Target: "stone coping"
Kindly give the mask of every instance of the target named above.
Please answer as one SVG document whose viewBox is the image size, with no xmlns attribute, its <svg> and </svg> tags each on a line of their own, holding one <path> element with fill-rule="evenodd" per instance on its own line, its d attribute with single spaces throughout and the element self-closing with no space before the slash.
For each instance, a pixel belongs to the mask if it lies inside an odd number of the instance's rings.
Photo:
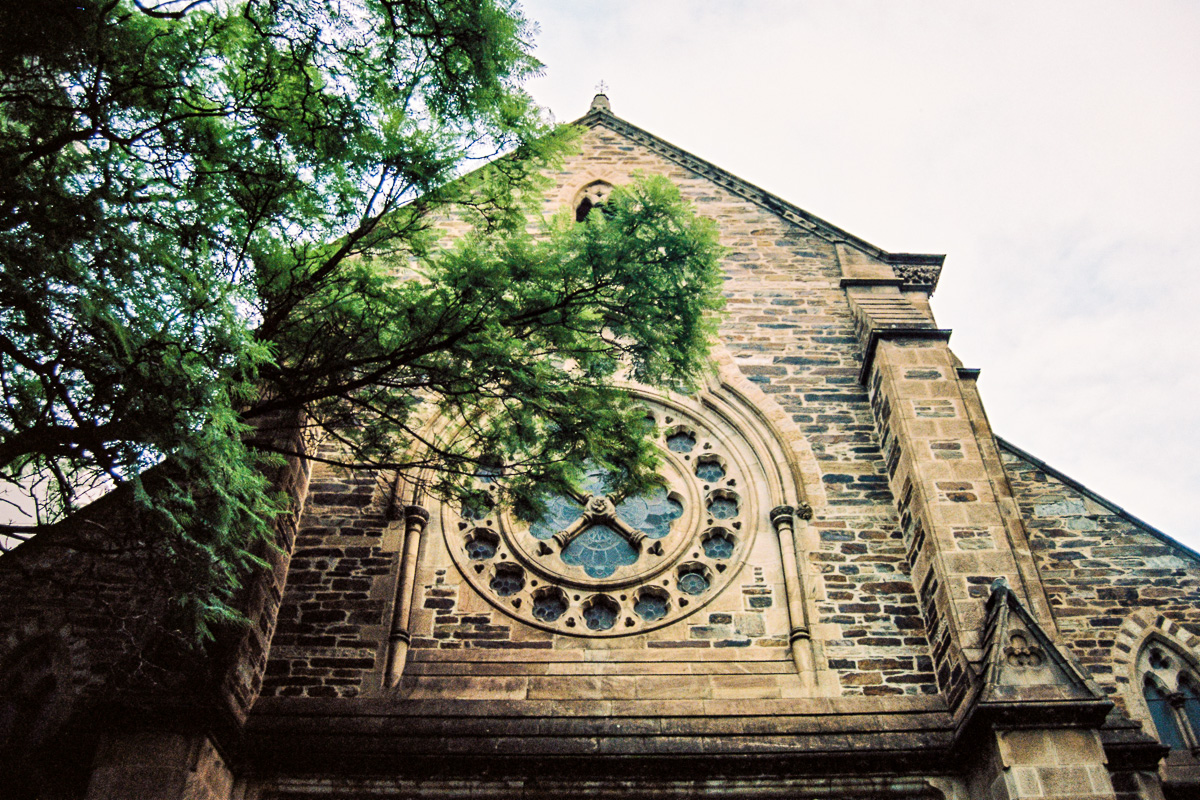
<svg viewBox="0 0 1200 800">
<path fill-rule="evenodd" d="M 250 725 L 272 718 L 327 717 L 331 718 L 418 717 L 633 717 L 731 717 L 738 718 L 772 716 L 792 718 L 816 717 L 831 723 L 830 717 L 871 717 L 886 718 L 896 715 L 938 715 L 944 717 L 944 724 L 950 726 L 950 714 L 944 698 L 939 695 L 911 696 L 727 700 L 455 700 L 412 700 L 384 697 L 338 698 L 302 698 L 262 697 L 252 710 Z"/>
<path fill-rule="evenodd" d="M 790 655 L 785 648 L 742 647 L 734 648 L 705 648 L 702 658 L 692 654 L 689 648 L 665 648 L 652 650 L 622 649 L 590 649 L 582 647 L 572 649 L 558 649 L 504 650 L 503 659 L 509 662 L 651 662 L 655 663 L 674 662 L 694 663 L 698 660 L 732 662 L 772 662 L 791 663 Z M 415 648 L 410 651 L 409 662 L 472 662 L 497 663 L 497 656 L 494 650 L 484 648 L 447 650 Z M 682 651 L 677 657 L 672 657 L 671 649 Z"/>
</svg>

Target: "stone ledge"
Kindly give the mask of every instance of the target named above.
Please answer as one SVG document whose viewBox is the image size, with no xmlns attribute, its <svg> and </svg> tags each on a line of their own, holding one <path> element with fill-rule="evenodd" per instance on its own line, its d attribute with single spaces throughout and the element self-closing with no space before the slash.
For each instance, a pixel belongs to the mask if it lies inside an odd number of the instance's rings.
<svg viewBox="0 0 1200 800">
<path fill-rule="evenodd" d="M 871 776 L 799 776 L 751 775 L 739 778 L 722 776 L 697 778 L 676 768 L 669 776 L 642 781 L 601 777 L 593 779 L 539 775 L 522 778 L 441 779 L 436 781 L 368 778 L 356 779 L 288 778 L 271 781 L 271 787 L 259 796 L 262 800 L 306 800 L 310 798 L 385 798 L 404 797 L 453 800 L 469 797 L 479 800 L 498 800 L 583 797 L 599 800 L 623 800 L 634 797 L 650 800 L 682 800 L 686 798 L 756 798 L 760 800 L 816 800 L 820 798 L 862 798 L 866 800 L 931 800 L 947 796 L 933 787 L 935 782 L 923 777 Z"/>
<path fill-rule="evenodd" d="M 529 701 L 519 700 L 408 700 L 383 696 L 368 698 L 302 698 L 264 697 L 254 706 L 252 720 L 306 716 L 324 716 L 348 718 L 429 716 L 462 717 L 654 716 L 721 715 L 731 717 L 774 716 L 800 717 L 861 716 L 882 716 L 902 714 L 948 714 L 944 698 L 936 695 L 916 696 L 805 698 L 782 700 L 719 700 L 703 701 L 623 700 Z"/>
<path fill-rule="evenodd" d="M 952 333 L 951 329 L 922 328 L 912 327 L 894 327 L 890 328 L 875 328 L 869 332 L 867 341 L 864 347 L 862 367 L 859 372 L 859 382 L 861 386 L 866 386 L 872 370 L 876 348 L 880 340 L 911 339 L 931 339 L 949 342 Z"/>
</svg>

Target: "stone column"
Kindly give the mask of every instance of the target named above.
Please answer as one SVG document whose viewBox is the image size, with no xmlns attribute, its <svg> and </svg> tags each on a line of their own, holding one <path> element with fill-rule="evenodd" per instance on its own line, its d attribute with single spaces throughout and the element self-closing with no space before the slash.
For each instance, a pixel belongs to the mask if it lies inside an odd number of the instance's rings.
<svg viewBox="0 0 1200 800">
<path fill-rule="evenodd" d="M 206 735 L 160 731 L 145 731 L 105 735 L 98 747 L 86 796 L 86 800 L 229 800 L 234 784 L 233 776 L 221 755 Z"/>
<path fill-rule="evenodd" d="M 985 731 L 981 754 L 973 761 L 974 771 L 969 777 L 970 797 L 993 800 L 1115 800 L 1116 795 L 1106 764 L 1105 754 L 1098 733 L 1093 730 L 1062 728 L 995 730 Z"/>
<path fill-rule="evenodd" d="M 897 504 L 914 586 L 921 602 L 940 687 L 953 709 L 966 698 L 982 657 L 981 636 L 988 585 L 1002 575 L 1052 638 L 1056 635 L 1054 620 L 1031 554 L 1024 528 L 975 384 L 976 371 L 963 369 L 947 344 L 951 331 L 938 329 L 921 292 L 904 291 L 903 279 L 882 277 L 883 269 L 862 267 L 843 258 L 844 283 L 865 357 L 859 378 L 868 391 L 890 485 Z"/>
<path fill-rule="evenodd" d="M 399 573 L 397 577 L 392 623 L 389 638 L 389 655 L 385 680 L 388 687 L 394 687 L 399 683 L 404 667 L 411 636 L 408 628 L 411 611 L 418 557 L 422 534 L 429 519 L 429 512 L 417 505 L 405 506 L 405 534 Z"/>
<path fill-rule="evenodd" d="M 974 390 L 973 375 L 960 368 L 939 330 L 883 330 L 875 332 L 867 383 L 909 554 L 913 584 L 917 588 L 931 639 L 940 685 L 953 706 L 965 697 L 973 666 L 981 660 L 984 605 L 992 579 L 1002 576 L 1053 637 L 1054 626 L 1043 591 L 1029 561 L 1023 528 L 996 453 L 996 444 Z"/>
<path fill-rule="evenodd" d="M 804 600 L 804 587 L 797 566 L 794 526 L 795 515 L 804 520 L 812 519 L 812 508 L 803 503 L 798 509 L 788 506 L 779 506 L 770 511 L 770 518 L 777 534 L 783 568 L 789 620 L 789 641 L 794 663 L 804 688 L 811 690 L 817 683 L 811 636 Z"/>
</svg>

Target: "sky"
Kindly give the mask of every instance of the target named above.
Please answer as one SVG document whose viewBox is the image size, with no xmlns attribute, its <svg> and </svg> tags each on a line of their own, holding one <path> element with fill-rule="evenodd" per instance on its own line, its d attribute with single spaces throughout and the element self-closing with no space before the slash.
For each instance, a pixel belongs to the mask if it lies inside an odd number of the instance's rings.
<svg viewBox="0 0 1200 800">
<path fill-rule="evenodd" d="M 1200 549 L 1200 457 L 1200 377 L 1197 370 L 1200 296 L 1200 4 L 1192 2 L 939 2 L 624 0 L 523 0 L 524 13 L 539 24 L 535 52 L 546 69 L 527 89 L 562 122 L 585 114 L 599 81 L 606 82 L 613 113 L 888 251 L 947 254 L 933 308 L 941 327 L 954 329 L 951 347 L 967 367 L 982 369 L 979 386 L 994 432 L 1193 549 Z"/>
</svg>

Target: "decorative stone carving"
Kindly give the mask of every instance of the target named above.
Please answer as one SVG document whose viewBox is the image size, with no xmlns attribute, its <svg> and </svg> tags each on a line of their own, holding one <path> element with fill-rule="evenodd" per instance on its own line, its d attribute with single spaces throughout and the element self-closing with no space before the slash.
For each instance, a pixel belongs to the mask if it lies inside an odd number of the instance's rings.
<svg viewBox="0 0 1200 800">
<path fill-rule="evenodd" d="M 1000 577 L 993 582 L 988 600 L 983 634 L 984 660 L 983 686 L 977 701 L 980 706 L 1026 699 L 1043 701 L 1050 698 L 1057 702 L 1075 705 L 1103 718 L 1111 704 L 1069 653 L 1057 647 L 1025 607 L 1005 578 Z"/>
<path fill-rule="evenodd" d="M 1019 667 L 1039 667 L 1044 661 L 1043 651 L 1035 644 L 1031 644 L 1025 635 L 1018 632 L 1010 635 L 1009 644 L 1004 651 L 1007 662 L 1010 666 Z"/>
<path fill-rule="evenodd" d="M 602 471 L 589 473 L 574 492 L 551 498 L 543 516 L 528 521 L 495 506 L 477 519 L 461 510 L 447 508 L 442 527 L 448 549 L 465 579 L 496 608 L 530 625 L 567 635 L 608 637 L 641 633 L 674 623 L 705 606 L 734 578 L 750 551 L 756 530 L 756 502 L 741 455 L 727 446 L 727 435 L 700 415 L 646 396 L 642 399 L 659 432 L 664 487 L 634 498 L 611 492 Z M 480 488 L 495 492 L 495 483 L 481 483 Z"/>
<path fill-rule="evenodd" d="M 904 265 L 892 265 L 893 272 L 903 281 L 903 286 L 929 288 L 936 286 L 941 270 L 941 266 L 929 265 L 916 265 L 906 264 Z"/>
</svg>

